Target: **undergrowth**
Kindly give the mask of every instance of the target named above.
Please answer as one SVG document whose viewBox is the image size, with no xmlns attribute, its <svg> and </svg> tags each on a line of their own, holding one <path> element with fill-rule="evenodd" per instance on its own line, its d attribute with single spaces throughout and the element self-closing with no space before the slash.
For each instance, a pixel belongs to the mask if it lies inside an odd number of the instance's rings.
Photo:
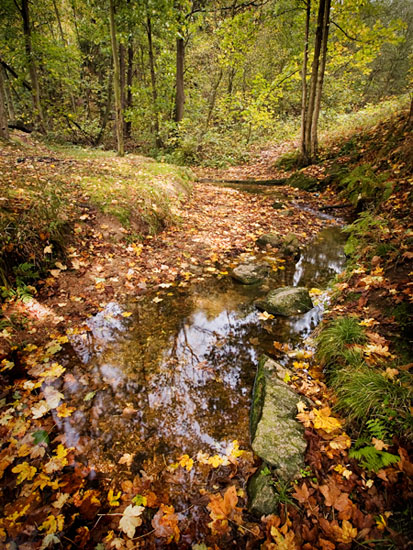
<svg viewBox="0 0 413 550">
<path fill-rule="evenodd" d="M 91 211 L 97 210 L 114 219 L 123 226 L 123 237 L 129 241 L 139 239 L 146 234 L 154 234 L 170 224 L 179 222 L 179 205 L 190 193 L 191 173 L 188 169 L 156 162 L 152 159 L 131 155 L 124 159 L 118 159 L 113 152 L 67 147 L 46 148 L 37 144 L 14 143 L 2 149 L 0 178 L 0 286 L 4 287 L 2 298 L 9 297 L 10 293 L 19 298 L 26 297 L 31 293 L 30 284 L 40 277 L 47 277 L 57 260 L 64 260 L 67 246 L 74 243 L 77 233 L 83 233 L 82 227 L 92 223 Z M 21 268 L 30 264 L 32 276 L 22 278 Z"/>
<path fill-rule="evenodd" d="M 349 457 L 357 459 L 365 469 L 376 471 L 398 461 L 399 457 L 385 450 L 391 443 L 394 436 L 413 440 L 413 418 L 410 410 L 413 394 L 410 375 L 401 371 L 395 379 L 387 372 L 388 364 L 371 366 L 366 363 L 363 354 L 363 346 L 368 340 L 356 317 L 339 317 L 328 322 L 317 337 L 317 358 L 326 369 L 327 376 L 329 383 L 335 391 L 337 398 L 336 409 L 345 414 L 351 425 L 350 429 L 357 439 L 349 453 Z M 383 449 L 378 448 L 373 444 L 376 439 L 383 443 Z"/>
</svg>

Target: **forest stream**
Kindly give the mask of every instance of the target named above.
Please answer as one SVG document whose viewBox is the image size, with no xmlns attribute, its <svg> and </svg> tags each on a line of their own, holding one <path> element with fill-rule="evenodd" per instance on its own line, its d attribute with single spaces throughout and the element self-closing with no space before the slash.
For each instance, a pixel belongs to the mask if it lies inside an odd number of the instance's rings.
<svg viewBox="0 0 413 550">
<path fill-rule="evenodd" d="M 76 407 L 76 411 L 69 419 L 55 416 L 54 420 L 66 436 L 66 445 L 77 448 L 79 454 L 91 468 L 122 480 L 122 469 L 129 468 L 133 474 L 140 473 L 146 461 L 162 460 L 166 466 L 184 454 L 194 457 L 200 451 L 223 456 L 232 441 L 237 440 L 241 448 L 250 450 L 249 415 L 251 396 L 258 359 L 262 352 L 274 357 L 274 341 L 289 345 L 291 349 L 307 349 L 312 346 L 308 338 L 320 320 L 327 297 L 325 291 L 313 297 L 315 308 L 300 316 L 270 318 L 264 322 L 253 302 L 271 289 L 286 285 L 325 289 L 329 281 L 344 268 L 345 257 L 343 251 L 344 236 L 335 220 L 331 219 L 331 226 L 324 229 L 305 247 L 299 260 L 281 260 L 269 251 L 262 251 L 259 255 L 243 254 L 239 261 L 267 261 L 273 268 L 263 285 L 244 285 L 234 281 L 228 273 L 185 288 L 166 288 L 157 300 L 149 296 L 123 307 L 114 302 L 88 321 L 89 332 L 72 336 L 71 342 L 77 356 L 70 373 L 59 388 L 68 403 Z M 183 483 L 176 492 L 178 508 L 188 506 L 188 488 Z M 285 353 L 279 361 L 284 364 L 293 360 Z"/>
</svg>

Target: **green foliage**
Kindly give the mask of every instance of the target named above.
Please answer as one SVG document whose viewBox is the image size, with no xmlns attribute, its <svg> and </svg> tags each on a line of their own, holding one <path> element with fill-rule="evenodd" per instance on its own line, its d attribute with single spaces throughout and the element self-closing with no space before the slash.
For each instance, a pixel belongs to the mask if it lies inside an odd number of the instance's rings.
<svg viewBox="0 0 413 550">
<path fill-rule="evenodd" d="M 382 235 L 386 235 L 388 231 L 387 223 L 384 218 L 367 210 L 361 213 L 359 217 L 351 224 L 345 227 L 344 231 L 350 235 L 345 245 L 344 250 L 345 254 L 349 256 L 354 260 L 357 260 L 365 243 L 379 242 Z"/>
<path fill-rule="evenodd" d="M 338 409 L 344 411 L 350 419 L 365 425 L 371 435 L 377 437 L 377 434 L 389 436 L 395 434 L 412 437 L 412 416 L 409 408 L 413 394 L 410 376 L 406 374 L 400 374 L 396 380 L 390 380 L 380 368 L 373 368 L 361 363 L 357 365 L 348 364 L 334 369 L 331 375 L 331 383 L 335 390 L 338 397 Z"/>
<path fill-rule="evenodd" d="M 301 155 L 300 155 L 299 151 L 295 151 L 287 153 L 280 156 L 274 164 L 274 167 L 286 170 L 291 170 L 295 168 L 299 167 Z"/>
<path fill-rule="evenodd" d="M 349 457 L 358 460 L 363 468 L 376 472 L 381 469 L 396 463 L 400 460 L 399 456 L 381 450 L 377 450 L 375 447 L 370 445 L 357 448 L 357 442 L 356 447 L 349 450 Z"/>
<path fill-rule="evenodd" d="M 362 164 L 355 168 L 340 181 L 340 187 L 343 187 L 342 195 L 349 200 L 355 207 L 359 202 L 363 201 L 364 203 L 369 202 L 376 204 L 387 199 L 390 195 L 392 191 L 392 184 L 389 182 L 385 183 L 388 176 L 386 173 L 376 175 L 370 164 Z"/>
<path fill-rule="evenodd" d="M 366 339 L 363 328 L 360 325 L 356 317 L 341 317 L 329 322 L 322 329 L 317 336 L 316 343 L 317 349 L 316 354 L 319 361 L 326 367 L 334 367 L 340 364 L 344 364 L 353 356 L 358 362 L 358 352 L 350 348 L 355 344 L 360 344 L 364 343 Z"/>
</svg>

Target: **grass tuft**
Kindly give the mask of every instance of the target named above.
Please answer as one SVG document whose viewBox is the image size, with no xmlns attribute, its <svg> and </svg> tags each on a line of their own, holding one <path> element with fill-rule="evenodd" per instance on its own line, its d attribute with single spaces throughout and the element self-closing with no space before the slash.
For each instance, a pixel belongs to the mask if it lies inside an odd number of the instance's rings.
<svg viewBox="0 0 413 550">
<path fill-rule="evenodd" d="M 323 366 L 328 368 L 349 362 L 359 363 L 361 359 L 359 351 L 351 348 L 352 345 L 365 343 L 366 339 L 363 328 L 360 326 L 356 317 L 341 317 L 330 322 L 319 334 L 317 338 L 317 357 Z"/>
</svg>

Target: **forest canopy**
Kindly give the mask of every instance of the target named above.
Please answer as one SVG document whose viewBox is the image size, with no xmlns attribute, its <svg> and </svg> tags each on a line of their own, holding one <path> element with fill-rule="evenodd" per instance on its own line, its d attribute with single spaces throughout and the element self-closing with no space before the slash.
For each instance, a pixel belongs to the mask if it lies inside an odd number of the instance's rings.
<svg viewBox="0 0 413 550">
<path fill-rule="evenodd" d="M 119 147 L 120 132 L 125 140 L 127 151 L 137 150 L 180 163 L 214 163 L 239 161 L 250 143 L 290 137 L 296 134 L 302 121 L 303 100 L 310 102 L 315 57 L 320 56 L 318 82 L 323 86 L 317 125 L 331 125 L 338 113 L 349 112 L 389 96 L 406 93 L 411 79 L 413 9 L 409 0 L 293 0 L 107 0 L 100 2 L 93 0 L 3 0 L 0 9 L 0 49 L 2 101 L 9 126 L 29 130 L 36 129 L 54 140 L 109 147 Z M 323 46 L 321 33 L 317 54 L 318 24 L 322 8 L 326 16 L 327 31 Z"/>
</svg>

